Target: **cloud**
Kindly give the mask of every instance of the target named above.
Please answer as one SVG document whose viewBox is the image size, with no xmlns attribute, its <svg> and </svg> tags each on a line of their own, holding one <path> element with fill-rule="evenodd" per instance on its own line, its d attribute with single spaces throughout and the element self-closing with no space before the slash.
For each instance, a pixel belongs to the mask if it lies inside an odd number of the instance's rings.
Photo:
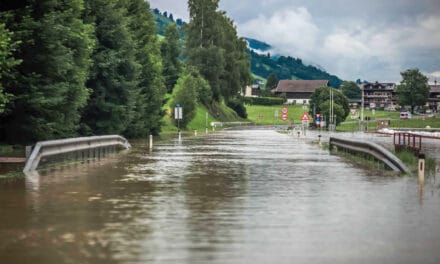
<svg viewBox="0 0 440 264">
<path fill-rule="evenodd" d="M 295 54 L 307 54 L 312 52 L 317 42 L 319 31 L 318 27 L 314 23 L 310 14 L 306 8 L 300 7 L 298 8 L 292 8 L 279 11 L 270 16 L 260 15 L 256 18 L 254 18 L 239 26 L 238 29 L 241 34 L 245 36 L 253 36 L 274 46 L 280 53 Z"/>
<path fill-rule="evenodd" d="M 394 1 L 372 0 L 367 1 L 353 0 L 314 1 L 310 0 L 221 0 L 220 6 L 236 23 L 240 35 L 257 39 L 271 44 L 275 49 L 271 52 L 300 58 L 311 63 L 322 65 L 330 74 L 335 74 L 344 79 L 353 80 L 359 78 L 374 81 L 400 81 L 400 71 L 415 67 L 434 76 L 440 71 L 440 16 L 440 0 L 404 0 Z M 187 17 L 187 0 L 150 0 L 152 7 L 158 7 L 163 11 L 173 12 L 175 16 Z"/>
</svg>

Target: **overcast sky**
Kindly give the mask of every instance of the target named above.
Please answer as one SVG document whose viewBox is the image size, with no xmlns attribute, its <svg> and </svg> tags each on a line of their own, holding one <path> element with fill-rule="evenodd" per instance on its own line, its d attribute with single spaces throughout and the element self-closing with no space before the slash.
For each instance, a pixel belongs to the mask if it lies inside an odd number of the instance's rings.
<svg viewBox="0 0 440 264">
<path fill-rule="evenodd" d="M 274 47 L 273 53 L 301 58 L 303 61 L 319 65 L 329 72 L 347 80 L 389 81 L 396 82 L 401 81 L 400 72 L 409 68 L 418 68 L 430 78 L 430 82 L 440 81 L 440 0 L 301 0 L 220 0 L 220 9 L 226 11 L 227 15 L 235 21 L 239 35 L 256 39 L 266 42 Z M 151 7 L 173 13 L 173 17 L 188 20 L 187 0 L 150 0 Z"/>
</svg>

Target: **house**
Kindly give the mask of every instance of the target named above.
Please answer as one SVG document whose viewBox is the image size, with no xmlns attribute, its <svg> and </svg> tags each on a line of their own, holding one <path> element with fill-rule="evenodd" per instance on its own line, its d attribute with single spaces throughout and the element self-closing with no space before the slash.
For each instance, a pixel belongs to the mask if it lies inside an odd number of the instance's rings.
<svg viewBox="0 0 440 264">
<path fill-rule="evenodd" d="M 242 94 L 242 96 L 247 97 L 258 97 L 260 95 L 261 91 L 260 85 L 256 84 L 254 84 L 250 86 L 246 86 L 244 94 Z"/>
<path fill-rule="evenodd" d="M 435 80 L 435 85 L 430 85 L 430 93 L 427 104 L 428 108 L 432 111 L 437 112 L 439 109 L 440 111 L 440 86 Z"/>
<path fill-rule="evenodd" d="M 398 102 L 398 98 L 396 92 L 397 87 L 395 83 L 381 83 L 377 82 L 373 83 L 366 82 L 359 85 L 360 88 L 364 95 L 364 106 L 373 109 L 377 108 L 388 109 L 394 109 Z"/>
<path fill-rule="evenodd" d="M 328 87 L 328 80 L 280 80 L 275 90 L 274 91 L 275 95 L 280 96 L 285 94 L 287 99 L 287 103 L 292 104 L 309 104 L 312 95 L 318 88 L 323 87 Z"/>
</svg>

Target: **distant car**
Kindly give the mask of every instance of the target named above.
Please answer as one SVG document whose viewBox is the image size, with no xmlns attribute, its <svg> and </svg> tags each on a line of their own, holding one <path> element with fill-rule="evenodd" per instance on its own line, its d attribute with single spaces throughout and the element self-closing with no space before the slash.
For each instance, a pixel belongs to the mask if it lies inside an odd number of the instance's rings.
<svg viewBox="0 0 440 264">
<path fill-rule="evenodd" d="M 404 112 L 400 112 L 400 119 L 410 119 L 411 117 L 411 113 L 407 111 L 402 111 Z"/>
</svg>

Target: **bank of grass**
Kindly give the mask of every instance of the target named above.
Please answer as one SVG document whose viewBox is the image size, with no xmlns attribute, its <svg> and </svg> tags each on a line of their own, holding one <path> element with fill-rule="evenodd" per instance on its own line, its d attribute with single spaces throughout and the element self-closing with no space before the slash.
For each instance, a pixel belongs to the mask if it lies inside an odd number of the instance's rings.
<svg viewBox="0 0 440 264">
<path fill-rule="evenodd" d="M 301 118 L 304 112 L 308 112 L 310 109 L 303 109 L 303 105 L 286 105 L 270 106 L 250 105 L 246 105 L 246 108 L 248 116 L 248 120 L 258 125 L 286 125 L 290 122 L 295 123 L 301 123 Z M 288 108 L 288 120 L 284 122 L 281 118 L 283 106 Z M 278 119 L 275 118 L 275 111 L 278 110 Z"/>
<path fill-rule="evenodd" d="M 186 131 L 192 131 L 196 130 L 201 131 L 205 131 L 207 123 L 209 129 L 211 129 L 211 122 L 224 122 L 247 121 L 239 117 L 235 112 L 235 111 L 226 106 L 224 103 L 213 102 L 207 107 L 199 103 L 196 108 L 196 114 L 194 118 L 187 126 Z M 164 106 L 163 109 L 166 113 L 162 120 L 163 125 L 161 128 L 163 132 L 160 134 L 171 132 L 177 132 L 177 128 L 174 122 L 172 105 L 170 105 L 172 100 L 171 95 L 167 95 L 167 102 Z M 208 119 L 206 119 L 206 113 L 208 113 Z"/>
<path fill-rule="evenodd" d="M 393 153 L 403 162 L 404 162 L 413 173 L 417 173 L 418 171 L 418 164 L 419 160 L 417 156 L 413 153 L 409 151 L 399 151 Z M 436 165 L 435 160 L 434 160 L 428 156 L 426 156 L 425 159 L 425 174 L 428 175 L 432 175 L 435 173 Z"/>
</svg>

